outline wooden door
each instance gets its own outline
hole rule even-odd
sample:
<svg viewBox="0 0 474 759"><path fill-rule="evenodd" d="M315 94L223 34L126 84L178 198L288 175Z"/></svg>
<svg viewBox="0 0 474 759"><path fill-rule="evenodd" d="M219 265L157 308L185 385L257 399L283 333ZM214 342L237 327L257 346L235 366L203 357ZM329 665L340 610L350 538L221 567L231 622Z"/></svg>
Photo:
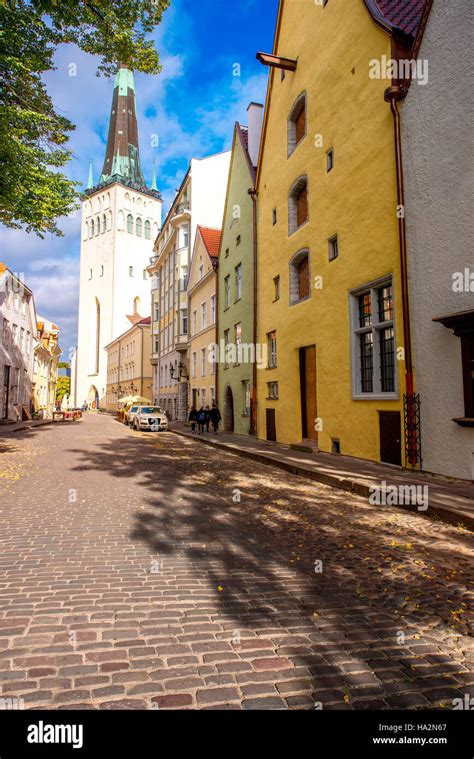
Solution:
<svg viewBox="0 0 474 759"><path fill-rule="evenodd" d="M379 412L380 440L380 458L381 462L401 466L402 462L401 443L401 416L400 412Z"/></svg>
<svg viewBox="0 0 474 759"><path fill-rule="evenodd" d="M10 384L10 366L5 365L4 368L3 385L2 389L3 399L3 419L6 419L8 416L9 392Z"/></svg>
<svg viewBox="0 0 474 759"><path fill-rule="evenodd" d="M300 377L301 401L302 435L303 439L312 440L317 444L318 440L318 433L316 429L317 417L317 385L316 362L316 346L312 346L300 349Z"/></svg>
<svg viewBox="0 0 474 759"><path fill-rule="evenodd" d="M276 416L275 409L270 409L266 408L266 423L267 441L274 442L277 440L276 433Z"/></svg>

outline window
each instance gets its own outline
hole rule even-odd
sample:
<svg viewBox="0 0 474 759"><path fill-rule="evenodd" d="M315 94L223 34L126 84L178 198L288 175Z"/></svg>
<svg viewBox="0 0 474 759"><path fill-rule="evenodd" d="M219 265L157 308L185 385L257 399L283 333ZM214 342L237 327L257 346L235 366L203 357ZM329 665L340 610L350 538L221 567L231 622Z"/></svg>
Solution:
<svg viewBox="0 0 474 759"><path fill-rule="evenodd" d="M192 378L196 378L197 374L197 352L193 352L192 357Z"/></svg>
<svg viewBox="0 0 474 759"><path fill-rule="evenodd" d="M189 229L187 226L183 228L183 247L188 247L189 245Z"/></svg>
<svg viewBox="0 0 474 759"><path fill-rule="evenodd" d="M95 226L95 236L98 236L100 233L100 218L101 217L97 216Z"/></svg>
<svg viewBox="0 0 474 759"><path fill-rule="evenodd" d="M203 278L204 274L204 269L202 264L199 268L199 280L201 280Z"/></svg>
<svg viewBox="0 0 474 759"><path fill-rule="evenodd" d="M225 251L225 258L227 258L229 256L230 250L228 247Z"/></svg>
<svg viewBox="0 0 474 759"><path fill-rule="evenodd" d="M238 235L236 239L236 246L239 246L241 243L241 235Z"/></svg>
<svg viewBox="0 0 474 759"><path fill-rule="evenodd" d="M131 234L133 234L133 216L130 214L128 214L127 217L127 232Z"/></svg>
<svg viewBox="0 0 474 759"><path fill-rule="evenodd" d="M202 348L201 351L201 376L204 377L206 376L206 348Z"/></svg>
<svg viewBox="0 0 474 759"><path fill-rule="evenodd" d="M276 368L277 364L277 338L275 330L267 335L268 349L268 368Z"/></svg>
<svg viewBox="0 0 474 759"><path fill-rule="evenodd" d="M288 121L288 158L292 155L297 146L306 135L306 94L302 93L298 98L293 106Z"/></svg>
<svg viewBox="0 0 474 759"><path fill-rule="evenodd" d="M181 334L187 335L188 329L188 312L186 308L182 312L182 329Z"/></svg>
<svg viewBox="0 0 474 759"><path fill-rule="evenodd" d="M89 271L89 280L92 280L93 276L93 271L91 268Z"/></svg>
<svg viewBox="0 0 474 759"><path fill-rule="evenodd" d="M211 297L211 325L215 324L216 320L216 296L214 295L212 296Z"/></svg>
<svg viewBox="0 0 474 759"><path fill-rule="evenodd" d="M104 213L102 217L102 221L101 232L102 234L106 232L106 227L107 223L106 220L106 216Z"/></svg>
<svg viewBox="0 0 474 759"><path fill-rule="evenodd" d="M236 294L236 301L240 300L242 296L242 266L240 263L235 269Z"/></svg>
<svg viewBox="0 0 474 759"><path fill-rule="evenodd" d="M289 195L289 215L288 219L289 229L289 234L292 234L308 220L308 198L307 177L304 176L299 178L294 184Z"/></svg>
<svg viewBox="0 0 474 759"><path fill-rule="evenodd" d="M151 225L150 221L146 220L144 226L144 233L145 239L146 239L150 240L151 236Z"/></svg>
<svg viewBox="0 0 474 759"><path fill-rule="evenodd" d="M280 276L276 276L273 281L274 285L274 302L279 300L280 298Z"/></svg>
<svg viewBox="0 0 474 759"><path fill-rule="evenodd" d="M269 382L268 384L267 382L267 387L268 399L278 399L279 397L279 389L278 382Z"/></svg>
<svg viewBox="0 0 474 759"><path fill-rule="evenodd" d="M105 266L101 265L100 273L100 277L103 277L104 275L104 267Z"/></svg>
<svg viewBox="0 0 474 759"><path fill-rule="evenodd" d="M225 277L224 282L224 290L225 294L224 307L226 309L230 307L230 275L229 275Z"/></svg>
<svg viewBox="0 0 474 759"><path fill-rule="evenodd" d="M206 329L207 325L207 303L203 303L202 305L201 303L201 318L202 330Z"/></svg>
<svg viewBox="0 0 474 759"><path fill-rule="evenodd" d="M355 397L379 396L396 393L396 373L393 290L392 282L390 280L384 283L374 285L351 295L352 307L353 341L353 391Z"/></svg>
<svg viewBox="0 0 474 759"><path fill-rule="evenodd" d="M243 416L249 416L250 414L251 397L250 386L250 381L244 380L242 383L242 404L243 408L242 412Z"/></svg>
<svg viewBox="0 0 474 759"><path fill-rule="evenodd" d="M159 304L158 302L154 302L153 307L153 320L156 322L158 322L160 317L159 314Z"/></svg>
<svg viewBox="0 0 474 759"><path fill-rule="evenodd" d="M143 223L141 219L142 218L137 218L136 225L136 234L137 236L142 237L143 229Z"/></svg>
<svg viewBox="0 0 474 759"><path fill-rule="evenodd" d="M133 266L130 266L129 269L129 276L132 277L134 276L133 270Z"/></svg>
<svg viewBox="0 0 474 759"><path fill-rule="evenodd" d="M272 212L272 221L273 225L276 225L277 221L277 211L275 207Z"/></svg>
<svg viewBox="0 0 474 759"><path fill-rule="evenodd" d="M197 330L197 310L194 310L192 314L192 333L193 335L196 334Z"/></svg>
<svg viewBox="0 0 474 759"><path fill-rule="evenodd" d="M5 348L9 348L9 340L10 336L9 329L9 321L4 318L3 320L2 337L2 343Z"/></svg>
<svg viewBox="0 0 474 759"><path fill-rule="evenodd" d="M224 333L224 349L225 369L229 368L229 342L230 330L226 329Z"/></svg>
<svg viewBox="0 0 474 759"><path fill-rule="evenodd" d="M333 169L334 165L334 151L332 148L327 151L326 156L326 164L327 172L329 172Z"/></svg>
<svg viewBox="0 0 474 759"><path fill-rule="evenodd" d="M305 249L298 252L293 258L290 263L289 277L290 297L290 306L310 298L311 293L310 282L309 250Z"/></svg>
<svg viewBox="0 0 474 759"><path fill-rule="evenodd" d="M206 392L205 388L202 388L201 391L201 406L204 407L205 407L206 403Z"/></svg>
<svg viewBox="0 0 474 759"><path fill-rule="evenodd" d="M329 262L337 258L339 254L338 247L338 237L334 236L328 240L328 250Z"/></svg>
<svg viewBox="0 0 474 759"><path fill-rule="evenodd" d="M242 355L242 327L241 323L235 324L235 336L236 358L236 363L240 364Z"/></svg>
<svg viewBox="0 0 474 759"><path fill-rule="evenodd" d="M147 280L148 276L147 274L147 270L145 268L143 271L143 279L146 280Z"/></svg>

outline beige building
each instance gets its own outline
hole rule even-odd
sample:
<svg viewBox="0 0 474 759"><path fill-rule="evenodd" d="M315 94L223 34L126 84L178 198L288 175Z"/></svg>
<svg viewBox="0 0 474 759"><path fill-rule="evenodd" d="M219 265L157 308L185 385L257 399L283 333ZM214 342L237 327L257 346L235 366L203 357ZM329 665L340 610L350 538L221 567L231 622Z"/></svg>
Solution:
<svg viewBox="0 0 474 759"><path fill-rule="evenodd" d="M216 328L217 300L216 293L218 256L221 237L221 230L198 226L191 262L188 285L189 341L190 405L198 409L202 406L212 405L216 398L216 365L213 359L214 355L213 348L216 342Z"/></svg>
<svg viewBox="0 0 474 759"><path fill-rule="evenodd" d="M151 317L139 320L127 331L105 347L107 354L107 391L106 395L107 411L115 411L120 398L138 395L152 400L152 370L150 358L151 352Z"/></svg>
<svg viewBox="0 0 474 759"><path fill-rule="evenodd" d="M43 416L51 416L55 408L58 373L58 364L62 352L58 344L60 329L56 325L42 317L38 317L37 328L37 337L34 349L34 358L32 384L32 398L34 411Z"/></svg>

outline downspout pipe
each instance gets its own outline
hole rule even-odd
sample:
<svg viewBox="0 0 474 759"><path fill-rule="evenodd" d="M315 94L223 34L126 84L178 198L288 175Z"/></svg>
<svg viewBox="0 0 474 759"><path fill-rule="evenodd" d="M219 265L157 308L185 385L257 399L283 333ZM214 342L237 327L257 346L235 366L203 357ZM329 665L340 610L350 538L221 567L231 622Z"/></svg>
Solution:
<svg viewBox="0 0 474 759"><path fill-rule="evenodd" d="M257 338L257 254L258 250L257 233L257 202L258 194L256 188L251 188L247 191L253 202L253 340L255 356L253 368L251 422L250 427L250 434L257 435Z"/></svg>
<svg viewBox="0 0 474 759"><path fill-rule="evenodd" d="M408 434L408 456L409 462L413 467L417 462L416 443L413 423L414 417L414 388L410 309L409 300L409 286L405 205L401 134L401 119L398 104L406 95L406 89L399 86L392 86L385 91L384 98L390 105L394 121L395 151L397 186L397 192L399 211L398 215L400 256L402 306L405 356L407 408L409 425Z"/></svg>

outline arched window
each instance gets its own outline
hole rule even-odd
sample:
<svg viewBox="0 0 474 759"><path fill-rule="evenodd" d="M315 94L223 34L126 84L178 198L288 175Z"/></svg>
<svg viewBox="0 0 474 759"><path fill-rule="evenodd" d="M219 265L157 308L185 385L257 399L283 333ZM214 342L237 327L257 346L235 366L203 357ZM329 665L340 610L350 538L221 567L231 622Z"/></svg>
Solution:
<svg viewBox="0 0 474 759"><path fill-rule="evenodd" d="M120 232L124 230L125 219L124 221L124 215L123 211L120 210L117 215L117 228Z"/></svg>
<svg viewBox="0 0 474 759"><path fill-rule="evenodd" d="M308 220L309 216L308 211L308 180L306 176L302 176L295 182L290 191L289 196L288 219L289 235L293 233Z"/></svg>
<svg viewBox="0 0 474 759"><path fill-rule="evenodd" d="M306 93L303 92L298 98L292 108L288 120L288 157L292 154L296 147L306 134Z"/></svg>
<svg viewBox="0 0 474 759"><path fill-rule="evenodd" d="M90 235L88 235L92 238L94 235L94 219L91 219L90 230Z"/></svg>
<svg viewBox="0 0 474 759"><path fill-rule="evenodd" d="M84 234L83 239L85 240L89 239L89 233L90 235L89 226L87 220L84 227Z"/></svg>
<svg viewBox="0 0 474 759"><path fill-rule="evenodd" d="M141 301L139 297L137 297L139 296L135 297L133 304L133 311L134 315L139 315L140 313Z"/></svg>
<svg viewBox="0 0 474 759"><path fill-rule="evenodd" d="M103 214L102 219L101 230L101 232L103 235L106 231L106 216L107 215Z"/></svg>
<svg viewBox="0 0 474 759"><path fill-rule="evenodd" d="M96 339L95 362L95 373L99 375L100 350L100 336L101 322L101 318L100 303L96 297Z"/></svg>
<svg viewBox="0 0 474 759"><path fill-rule="evenodd" d="M112 212L110 209L107 214L107 231L111 231L112 229Z"/></svg>
<svg viewBox="0 0 474 759"><path fill-rule="evenodd" d="M151 224L149 220L146 220L144 225L145 239L151 239Z"/></svg>
<svg viewBox="0 0 474 759"><path fill-rule="evenodd" d="M124 204L126 208L130 208L131 204L131 201L130 196L127 192L124 197Z"/></svg>
<svg viewBox="0 0 474 759"><path fill-rule="evenodd" d="M95 224L95 236L98 236L100 233L100 218L101 217L97 216Z"/></svg>
<svg viewBox="0 0 474 759"><path fill-rule="evenodd" d="M303 249L294 255L290 262L289 278L290 296L290 306L311 297L310 274L309 249Z"/></svg>
<svg viewBox="0 0 474 759"><path fill-rule="evenodd" d="M128 214L127 217L127 232L131 234L133 234L133 218L132 214Z"/></svg>
<svg viewBox="0 0 474 759"><path fill-rule="evenodd" d="M140 237L142 236L143 227L143 223L141 218L137 218L136 223L136 235Z"/></svg>

